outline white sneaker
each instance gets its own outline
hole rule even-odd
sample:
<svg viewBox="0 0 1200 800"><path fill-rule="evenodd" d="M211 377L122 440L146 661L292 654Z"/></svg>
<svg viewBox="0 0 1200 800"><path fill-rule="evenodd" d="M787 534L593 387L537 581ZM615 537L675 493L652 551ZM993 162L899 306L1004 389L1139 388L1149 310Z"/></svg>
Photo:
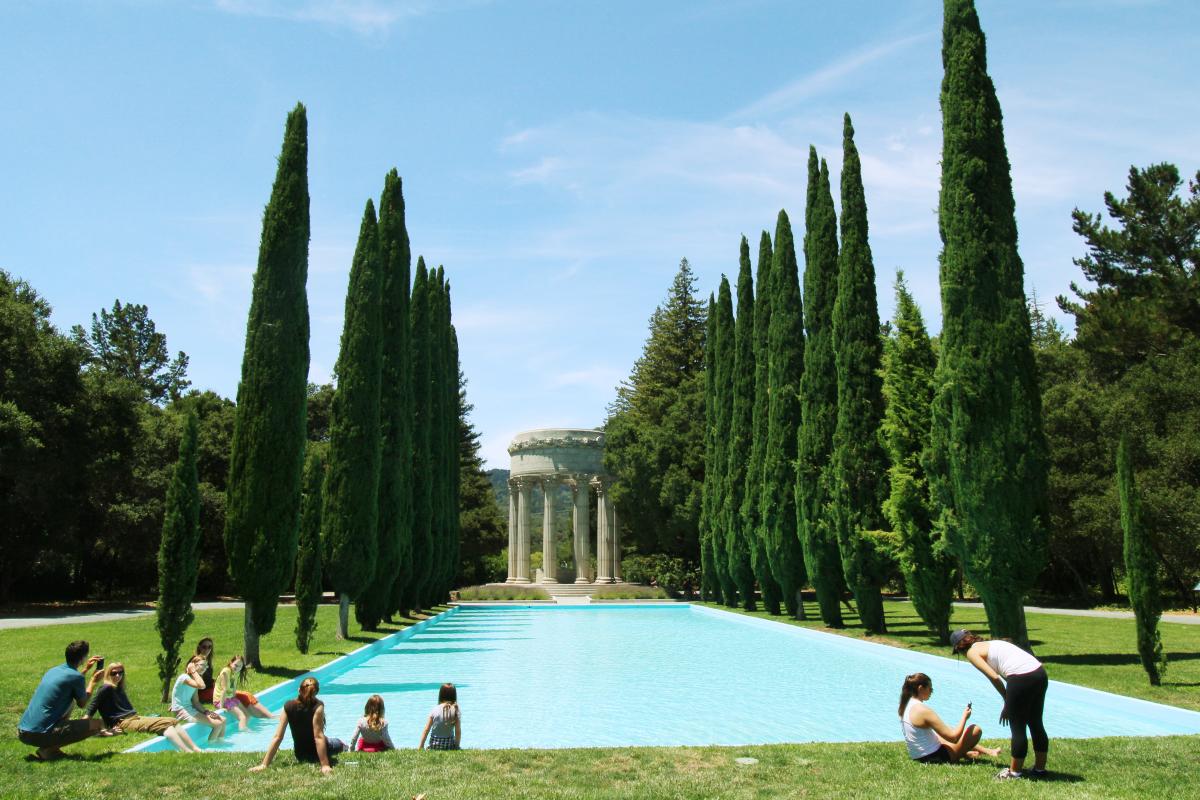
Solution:
<svg viewBox="0 0 1200 800"><path fill-rule="evenodd" d="M1006 780L1021 779L1025 776L1020 772L1011 770L1012 769L1006 767L999 772L996 776L996 780Z"/></svg>

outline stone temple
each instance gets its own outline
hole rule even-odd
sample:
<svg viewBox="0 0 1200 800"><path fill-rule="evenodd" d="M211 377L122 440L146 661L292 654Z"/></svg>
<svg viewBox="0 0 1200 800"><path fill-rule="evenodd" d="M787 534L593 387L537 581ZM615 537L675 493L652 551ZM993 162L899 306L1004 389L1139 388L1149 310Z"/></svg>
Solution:
<svg viewBox="0 0 1200 800"><path fill-rule="evenodd" d="M531 534L531 496L536 487L544 498L542 529L543 568L538 583L559 584L558 572L555 554L554 507L559 485L570 487L572 500L573 544L576 584L608 584L622 582L620 544L615 508L608 493L615 478L606 474L603 466L604 432L597 429L555 428L520 432L510 444L508 571L507 584L526 584L535 582L530 570ZM593 493L596 497L596 554L594 579L591 573L590 501Z"/></svg>

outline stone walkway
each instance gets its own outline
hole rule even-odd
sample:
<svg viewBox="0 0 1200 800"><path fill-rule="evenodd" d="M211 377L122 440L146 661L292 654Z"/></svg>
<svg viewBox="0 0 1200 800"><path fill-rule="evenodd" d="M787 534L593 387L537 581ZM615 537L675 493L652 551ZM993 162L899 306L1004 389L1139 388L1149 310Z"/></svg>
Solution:
<svg viewBox="0 0 1200 800"><path fill-rule="evenodd" d="M1096 610L1080 609L1062 609L1026 606L1024 610L1028 613L1053 614L1058 615L1116 619L1134 619L1134 614L1130 611ZM1200 615L1174 614L1162 614L1161 622L1166 622L1195 625L1200 625ZM954 606L973 608L982 608L982 604L975 602L954 602Z"/></svg>
<svg viewBox="0 0 1200 800"><path fill-rule="evenodd" d="M129 619L152 614L152 609L136 608L101 612L69 612L53 616L0 618L0 630L67 624L86 624ZM1121 611L1047 608L1027 606L1025 612L1034 613L1116 619L1133 619L1133 612ZM231 610L243 608L243 603L236 601L200 602L193 605L194 610ZM1194 625L1200 625L1200 615L1164 614L1160 620L1164 622ZM981 608L983 604L970 602L955 602L955 606L971 608ZM556 598L557 602L588 602L570 598Z"/></svg>
<svg viewBox="0 0 1200 800"><path fill-rule="evenodd" d="M153 614L153 609L131 608L100 612L66 612L58 615L31 617L10 617L0 618L0 630L69 624L86 624L130 619ZM193 604L194 610L226 610L243 608L243 602L201 602Z"/></svg>

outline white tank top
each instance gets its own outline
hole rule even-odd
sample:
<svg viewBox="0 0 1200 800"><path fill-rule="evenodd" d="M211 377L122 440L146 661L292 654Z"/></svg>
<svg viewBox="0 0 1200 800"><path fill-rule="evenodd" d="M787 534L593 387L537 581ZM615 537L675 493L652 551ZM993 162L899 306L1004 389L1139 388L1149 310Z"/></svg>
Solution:
<svg viewBox="0 0 1200 800"><path fill-rule="evenodd" d="M902 721L902 729L910 757L915 760L936 752L942 745L935 732L932 728L921 728L913 725L910 719L910 715L914 708L923 706L922 702L915 698L911 698L906 705Z"/></svg>
<svg viewBox="0 0 1200 800"><path fill-rule="evenodd" d="M1043 665L1030 654L1012 643L1000 640L991 640L987 642L988 650L986 660L990 667L1001 676L1006 678L1013 675L1024 675L1035 671Z"/></svg>

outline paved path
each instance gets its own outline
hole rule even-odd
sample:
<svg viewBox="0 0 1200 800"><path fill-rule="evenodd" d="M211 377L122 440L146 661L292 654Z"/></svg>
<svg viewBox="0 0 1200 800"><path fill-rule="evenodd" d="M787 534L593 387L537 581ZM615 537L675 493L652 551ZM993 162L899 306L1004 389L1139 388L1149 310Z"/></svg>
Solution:
<svg viewBox="0 0 1200 800"><path fill-rule="evenodd" d="M53 616L0 618L0 630L67 624L86 624L135 618L153 613L152 609L135 608L102 612L68 612ZM1035 613L1117 619L1131 619L1135 616L1132 612L1120 611L1046 608L1026 606L1026 612ZM193 604L194 610L230 610L243 608L243 603L236 601L220 602L202 602ZM1164 614L1160 620L1167 622L1194 625L1200 625L1200 615ZM973 602L954 602L955 607L982 608L982 604ZM554 598L560 602L571 602L566 598Z"/></svg>
<svg viewBox="0 0 1200 800"><path fill-rule="evenodd" d="M1034 613L1117 619L1134 619L1134 612L1124 611L1074 609L1062 609L1026 606L1024 610L1028 613ZM1160 621L1194 625L1200 625L1200 615L1172 614L1163 614ZM961 607L982 608L982 604L975 602L956 602L952 605Z"/></svg>
<svg viewBox="0 0 1200 800"><path fill-rule="evenodd" d="M154 613L153 609L131 608L100 612L66 612L52 616L26 617L12 617L0 618L0 630L67 624L85 624L123 620L145 616ZM240 602L202 602L193 604L194 610L210 610L241 609L244 605Z"/></svg>

